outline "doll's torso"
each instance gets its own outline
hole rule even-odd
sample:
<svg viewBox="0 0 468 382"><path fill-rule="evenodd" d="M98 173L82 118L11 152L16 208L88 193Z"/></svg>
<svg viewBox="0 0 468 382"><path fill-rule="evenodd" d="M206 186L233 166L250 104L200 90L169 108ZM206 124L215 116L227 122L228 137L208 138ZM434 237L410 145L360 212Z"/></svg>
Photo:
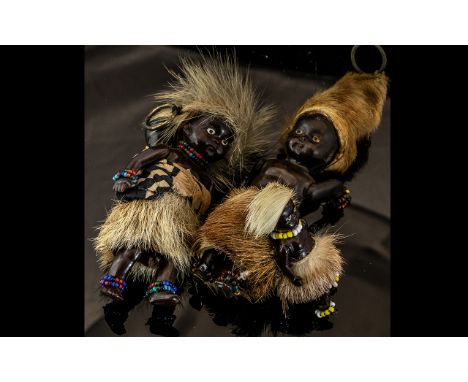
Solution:
<svg viewBox="0 0 468 382"><path fill-rule="evenodd" d="M211 183L208 177L200 171L199 166L193 164L185 155L174 149L171 149L167 158L161 160L143 167L136 185L122 193L117 193L117 197L121 200L126 201L146 199L144 200L153 200L158 198L168 192L173 192L187 199L196 212L202 214L207 210L211 202L211 194L209 190Z"/></svg>
<svg viewBox="0 0 468 382"><path fill-rule="evenodd" d="M266 161L257 175L252 181L251 185L262 187L266 186L269 182L277 182L293 188L300 204L303 202L306 197L308 188L316 182L312 176L307 172L305 168L289 161L278 159L272 159Z"/></svg>

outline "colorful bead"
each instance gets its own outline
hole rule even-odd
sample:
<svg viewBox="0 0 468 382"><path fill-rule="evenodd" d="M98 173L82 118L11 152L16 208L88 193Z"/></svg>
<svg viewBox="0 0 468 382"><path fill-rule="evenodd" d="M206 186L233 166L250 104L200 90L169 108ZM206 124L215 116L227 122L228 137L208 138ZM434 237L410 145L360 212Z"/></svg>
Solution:
<svg viewBox="0 0 468 382"><path fill-rule="evenodd" d="M101 286L106 286L120 289L122 292L124 291L126 286L126 282L121 278L115 277L107 274L103 276L103 277L100 281Z"/></svg>

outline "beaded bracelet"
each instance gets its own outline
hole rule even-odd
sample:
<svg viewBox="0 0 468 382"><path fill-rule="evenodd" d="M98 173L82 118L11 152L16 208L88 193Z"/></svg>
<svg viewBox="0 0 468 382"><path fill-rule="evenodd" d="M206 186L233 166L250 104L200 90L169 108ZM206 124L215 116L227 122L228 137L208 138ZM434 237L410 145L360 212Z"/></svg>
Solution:
<svg viewBox="0 0 468 382"><path fill-rule="evenodd" d="M121 178L128 178L132 184L136 184L138 179L138 176L136 171L131 169L126 169L122 171L118 171L113 177L113 180L114 182Z"/></svg>
<svg viewBox="0 0 468 382"><path fill-rule="evenodd" d="M175 294L177 291L177 287L172 283L168 281L155 281L149 285L149 289L146 293L145 297L147 297L153 294L158 292L163 291Z"/></svg>
<svg viewBox="0 0 468 382"><path fill-rule="evenodd" d="M99 282L102 286L106 286L110 287L117 288L123 293L125 290L127 285L126 281L121 278L115 277L107 274L103 276L103 277Z"/></svg>

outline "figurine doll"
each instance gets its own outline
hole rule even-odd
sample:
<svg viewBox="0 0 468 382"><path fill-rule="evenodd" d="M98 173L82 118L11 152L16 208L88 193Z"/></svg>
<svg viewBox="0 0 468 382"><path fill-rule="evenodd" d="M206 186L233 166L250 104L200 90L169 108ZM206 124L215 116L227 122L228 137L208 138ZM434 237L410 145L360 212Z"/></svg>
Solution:
<svg viewBox="0 0 468 382"><path fill-rule="evenodd" d="M211 192L215 189L230 188L234 178L251 166L248 155L266 147L264 129L273 114L271 108L260 106L249 79L242 74L234 61L217 57L203 57L198 61L182 59L181 74L170 73L176 78L169 90L159 93L154 97L162 104L151 113L149 121L160 129L158 139L131 160L123 171L119 171L114 177L114 188L118 199L100 229L95 244L101 269L106 273L101 280L101 292L115 300L124 300L127 283L131 280L142 281L148 285L146 295L153 305L175 306L180 300L180 284L190 268L192 253L191 246L200 224L200 218L207 210L211 202Z"/></svg>
<svg viewBox="0 0 468 382"><path fill-rule="evenodd" d="M350 179L366 161L371 135L379 125L387 90L387 77L383 74L361 74L349 72L329 89L310 97L294 115L283 131L282 138L284 148L278 158L265 161L255 169L248 183L255 187L231 193L224 202L211 213L200 230L198 242L201 260L194 270L195 274L202 279L217 279L218 286L223 285L216 275L217 271L208 265L211 259L220 252L228 257L237 273L246 277L244 294L260 300L277 292L285 307L290 303L298 303L321 299L317 316L322 317L334 312L334 305L329 299L330 289L337 286L342 262L337 260L327 267L314 267L314 249L329 259L341 258L335 244L336 236L317 233L325 224L335 222L340 216L341 210L349 204L349 191L342 182ZM313 233L312 240L316 245L309 251L303 249L311 246L311 241L303 235L300 245L278 244L285 238L279 231L271 240L269 251L250 250L253 244L249 242L244 249L227 247L227 243L234 240L228 229L216 234L212 230L216 221L232 209L240 209L247 217L252 201L251 193L278 182L290 188L295 196L297 212L288 214L292 207L291 203L282 207L284 218L297 225L298 217L316 211L322 204L324 217L316 224L305 228ZM238 216L231 221L227 218L223 218L223 227L230 225L239 234L251 232L251 220ZM278 208L277 196L267 192L262 200L264 210ZM316 278L328 282L329 289L317 288L312 281ZM280 219L272 222L280 229L283 224ZM268 281L256 282L257 278L264 278L268 274ZM271 233L264 231L263 238ZM302 229L303 223L294 229ZM294 230L286 238L287 242ZM232 287L228 284L224 289Z"/></svg>

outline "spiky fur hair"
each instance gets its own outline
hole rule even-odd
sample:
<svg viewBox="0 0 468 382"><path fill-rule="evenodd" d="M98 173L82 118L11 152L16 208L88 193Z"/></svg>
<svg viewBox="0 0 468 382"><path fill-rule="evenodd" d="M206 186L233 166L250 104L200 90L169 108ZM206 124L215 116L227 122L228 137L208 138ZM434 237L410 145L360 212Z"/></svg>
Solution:
<svg viewBox="0 0 468 382"><path fill-rule="evenodd" d="M230 149L224 159L212 164L209 171L216 187L225 190L233 187L233 179L241 176L249 171L253 164L250 158L252 154L260 153L266 150L271 140L267 128L274 115L273 106L261 106L257 95L254 90L248 73L244 75L241 71L234 56L223 58L218 52L208 56L202 55L197 59L181 57L179 69L180 73L169 70L174 80L170 85L170 89L157 93L154 97L157 102L173 104L181 108L180 113L172 118L168 127L161 132L160 143L167 143L175 137L183 124L192 119L202 116L210 116L218 118L225 122L230 128L233 134Z"/></svg>
<svg viewBox="0 0 468 382"><path fill-rule="evenodd" d="M270 234L275 228L283 210L289 201L289 200L293 199L294 191L288 187L276 182L272 182L258 192L248 206L245 228L246 232L256 238Z"/></svg>
<svg viewBox="0 0 468 382"><path fill-rule="evenodd" d="M185 198L173 193L166 193L156 200L136 200L128 202L117 201L112 208L105 221L99 229L99 233L94 242L101 270L108 271L114 260L117 251L124 248L134 248L146 252L159 253L172 261L181 274L185 274L189 270L192 253L191 245L199 225L198 216ZM156 263L150 261L150 265L146 266L140 263L135 263L130 272L130 276L141 281L150 281L155 275L157 268Z"/></svg>
<svg viewBox="0 0 468 382"><path fill-rule="evenodd" d="M195 243L195 253L200 257L206 250L213 249L228 256L238 270L247 274L244 296L253 302L261 302L277 293L283 302L284 310L288 303L311 301L326 292L332 283L336 273L341 273L341 266L342 262L340 252L335 246L336 236L329 234L321 234L313 235L316 244L309 255L304 259L293 265L294 271L305 280L305 285L301 287L288 284L275 261L276 251L267 234L257 238L247 232L241 235L244 230L249 207L252 201L261 190L257 187L237 188L229 194L226 199L211 212L199 231Z"/></svg>
<svg viewBox="0 0 468 382"><path fill-rule="evenodd" d="M326 171L332 171L342 174L352 165L357 156L357 142L370 136L379 126L386 97L388 78L385 74L381 73L372 74L348 72L331 87L314 95L303 104L290 120L283 131L282 137L284 141L287 136L295 127L298 120L304 116L318 114L328 119L336 129L340 143L340 148L331 163L326 167Z"/></svg>

